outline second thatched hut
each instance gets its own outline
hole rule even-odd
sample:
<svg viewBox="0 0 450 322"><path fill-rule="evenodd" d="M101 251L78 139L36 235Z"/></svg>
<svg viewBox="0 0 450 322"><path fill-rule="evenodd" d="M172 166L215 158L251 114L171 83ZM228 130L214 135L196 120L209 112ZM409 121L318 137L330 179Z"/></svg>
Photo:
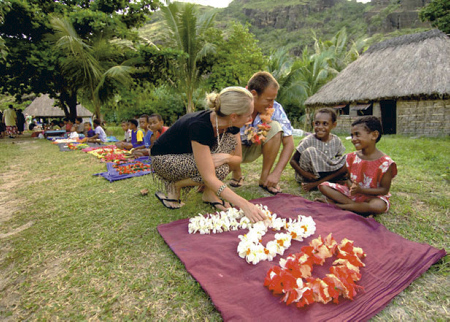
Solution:
<svg viewBox="0 0 450 322"><path fill-rule="evenodd" d="M437 29L426 32L402 36L385 41L372 46L358 59L346 68L305 102L308 109L316 109L322 107L332 107L339 110L338 131L350 132L350 123L360 115L374 115L381 118L385 134L400 134L434 136L450 134L450 38Z"/></svg>

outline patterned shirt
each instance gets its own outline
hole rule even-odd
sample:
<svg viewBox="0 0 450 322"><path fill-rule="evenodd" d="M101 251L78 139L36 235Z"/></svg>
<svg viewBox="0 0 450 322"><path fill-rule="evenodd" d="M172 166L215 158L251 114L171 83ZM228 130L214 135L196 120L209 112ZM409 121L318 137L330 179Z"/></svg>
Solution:
<svg viewBox="0 0 450 322"><path fill-rule="evenodd" d="M316 138L315 134L312 134L303 139L298 146L297 149L301 156L309 147L315 148L316 152L311 154L309 157L309 161L312 167L315 171L313 172L331 172L336 171L343 167L346 159L344 155L345 149L340 139L335 135L330 133L330 138L326 143Z"/></svg>
<svg viewBox="0 0 450 322"><path fill-rule="evenodd" d="M293 131L292 126L283 108L279 103L275 101L273 105L274 112L271 118L272 121L277 121L281 125L283 132L283 137L291 136ZM240 130L241 139L242 143L247 145L251 145L251 142L248 141L245 132L246 126L244 125ZM255 127L263 122L260 117L260 114L258 113L255 118L252 122L251 127Z"/></svg>

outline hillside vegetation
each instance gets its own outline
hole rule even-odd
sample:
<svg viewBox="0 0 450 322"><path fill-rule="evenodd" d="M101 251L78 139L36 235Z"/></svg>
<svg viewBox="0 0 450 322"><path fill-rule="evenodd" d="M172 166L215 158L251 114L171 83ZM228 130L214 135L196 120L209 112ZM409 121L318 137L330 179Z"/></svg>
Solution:
<svg viewBox="0 0 450 322"><path fill-rule="evenodd" d="M414 8L416 5L414 0L386 1L376 1L372 3L362 3L354 1L340 0L292 0L276 2L271 0L235 0L226 8L220 9L209 7L199 6L200 12L216 12L216 26L221 29L225 29L233 20L250 26L250 30L259 41L259 45L266 55L281 47L285 47L294 55L300 55L305 46L313 46L313 33L320 39L329 39L345 26L349 38L355 40L372 36L374 42L387 38L418 32L430 29L429 25L420 22L417 13L420 7ZM164 43L166 35L159 11L151 17L151 21L140 30L141 35L158 44ZM402 24L394 25L393 19L399 20L400 16Z"/></svg>

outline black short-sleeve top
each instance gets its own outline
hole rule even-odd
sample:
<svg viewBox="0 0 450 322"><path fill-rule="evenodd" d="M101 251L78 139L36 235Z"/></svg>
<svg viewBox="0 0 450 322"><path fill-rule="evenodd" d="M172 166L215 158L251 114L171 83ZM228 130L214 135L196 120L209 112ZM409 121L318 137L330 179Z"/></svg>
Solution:
<svg viewBox="0 0 450 322"><path fill-rule="evenodd" d="M212 111L210 110L204 110L184 115L178 120L165 132L156 140L151 150L151 155L154 156L169 154L176 154L193 153L192 148L191 141L195 141L203 145L207 145L211 148L218 139L214 136L214 130L210 118ZM239 131L239 128L232 127L226 131L236 135Z"/></svg>

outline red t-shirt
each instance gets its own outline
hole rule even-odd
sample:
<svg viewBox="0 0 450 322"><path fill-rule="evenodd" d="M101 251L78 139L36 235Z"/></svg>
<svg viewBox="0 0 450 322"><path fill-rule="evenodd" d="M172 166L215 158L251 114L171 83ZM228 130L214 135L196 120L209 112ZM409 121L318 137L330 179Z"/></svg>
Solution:
<svg viewBox="0 0 450 322"><path fill-rule="evenodd" d="M162 134L166 131L167 131L168 127L167 126L163 126L160 132L158 131L156 134L156 138L159 138L161 135Z"/></svg>

